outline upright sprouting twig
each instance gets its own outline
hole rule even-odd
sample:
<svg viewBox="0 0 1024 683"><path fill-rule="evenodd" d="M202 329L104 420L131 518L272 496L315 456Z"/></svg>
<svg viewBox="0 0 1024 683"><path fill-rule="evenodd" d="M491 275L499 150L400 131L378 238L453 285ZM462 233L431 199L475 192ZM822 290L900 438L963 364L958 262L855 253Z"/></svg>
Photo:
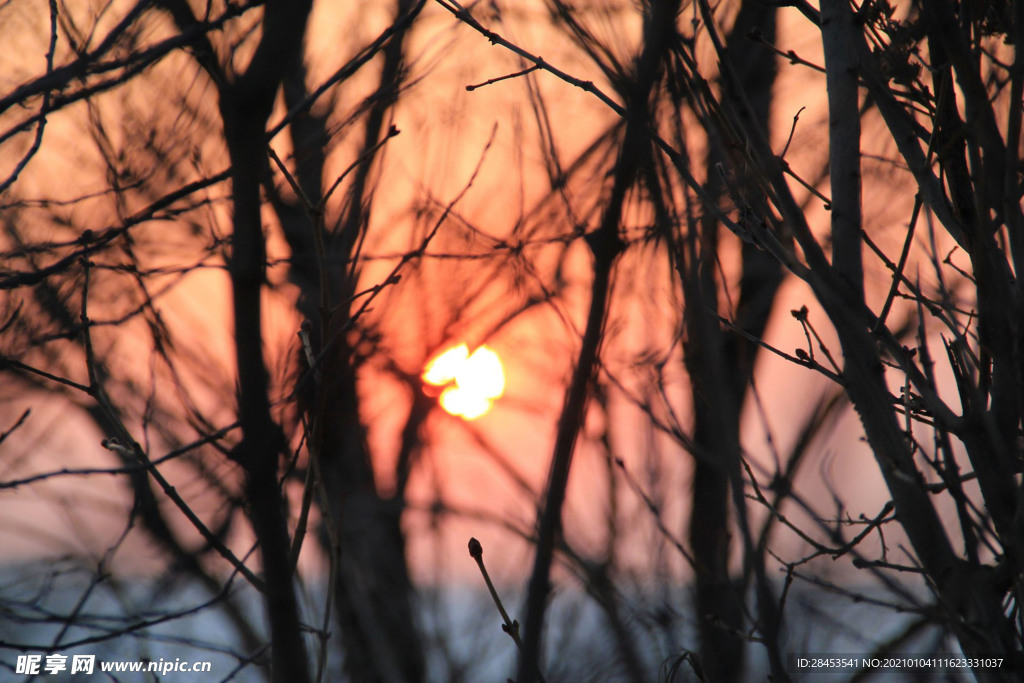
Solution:
<svg viewBox="0 0 1024 683"><path fill-rule="evenodd" d="M510 618L495 588L483 561L483 549L481 543L475 538L471 538L468 544L470 556L476 561L489 592L503 620L502 630L510 636L521 653L523 649L523 643L519 634L519 621ZM543 676L538 670L537 677L541 683L545 681Z"/></svg>
<svg viewBox="0 0 1024 683"><path fill-rule="evenodd" d="M514 641L518 648L522 649L522 643L519 634L519 629L518 622L511 619L503 605L501 600L490 578L482 559L483 551L481 543L475 538L471 538L468 543L468 547L470 555L476 562L480 570L490 594L504 621L503 629Z"/></svg>

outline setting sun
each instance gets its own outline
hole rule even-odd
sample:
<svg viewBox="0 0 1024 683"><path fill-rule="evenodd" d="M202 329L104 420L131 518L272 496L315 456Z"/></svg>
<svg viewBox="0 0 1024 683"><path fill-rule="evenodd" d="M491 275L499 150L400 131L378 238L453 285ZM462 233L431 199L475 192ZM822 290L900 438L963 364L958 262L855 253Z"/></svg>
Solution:
<svg viewBox="0 0 1024 683"><path fill-rule="evenodd" d="M439 398L440 406L449 413L470 420L480 417L489 411L493 401L502 395L505 385L505 378L502 364L497 354L487 346L480 346L471 355L466 343L444 351L428 363L422 376L425 383L439 387L445 387Z"/></svg>

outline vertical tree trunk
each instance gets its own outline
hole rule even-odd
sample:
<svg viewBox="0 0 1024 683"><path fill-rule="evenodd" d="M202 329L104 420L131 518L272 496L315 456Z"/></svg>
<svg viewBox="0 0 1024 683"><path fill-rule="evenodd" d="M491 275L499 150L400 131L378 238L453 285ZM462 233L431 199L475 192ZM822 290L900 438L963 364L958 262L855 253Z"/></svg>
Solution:
<svg viewBox="0 0 1024 683"><path fill-rule="evenodd" d="M731 532L729 459L738 459L741 410L752 377L758 347L736 332L722 330L717 319L718 301L715 267L718 228L712 212L705 212L699 261L689 263L691 282L686 300L687 342L685 357L692 384L694 412L694 441L702 454L695 458L690 515L690 544L696 561L695 604L703 664L711 681L742 681L745 660L744 621L745 585L730 575ZM752 119L744 124L766 128L769 120L776 69L774 55L762 44L751 41L747 35L756 30L767 43L775 42L775 8L745 0L730 32L727 57L751 106ZM756 339L763 335L783 273L780 264L770 253L744 241L742 248L742 274L735 325ZM720 138L712 134L707 166L708 195L716 200L725 192L715 166L729 162ZM753 210L763 216L765 208L753 178L737 177L740 186ZM733 87L727 80L722 87Z"/></svg>
<svg viewBox="0 0 1024 683"><path fill-rule="evenodd" d="M261 296L266 260L262 226L260 189L266 165L266 123L283 76L283 66L301 46L311 2L267 2L262 38L245 73L234 82L221 86L220 109L232 168L233 226L230 270L235 328L235 347L239 389L239 417L243 437L234 454L245 471L248 510L259 545L265 581L265 598L272 636L271 673L273 681L309 681L308 661L303 641L289 558L290 545L284 503L278 481L278 461L286 443L271 416L268 395L268 377L263 357Z"/></svg>
<svg viewBox="0 0 1024 683"><path fill-rule="evenodd" d="M517 683L532 683L539 679L544 620L550 588L550 575L556 539L562 532L562 511L576 439L585 419L587 403L598 361L613 267L624 246L619 234L623 210L628 192L633 188L642 164L649 163L651 144L647 131L651 123L649 100L663 72L663 62L675 36L679 0L667 0L653 3L644 19L644 43L637 61L634 81L625 85L626 122L622 145L616 162L611 193L596 230L586 236L586 240L594 260L590 304L579 356L565 398L558 425L543 507L537 523L538 535L534 564L527 590L525 631L518 669Z"/></svg>
<svg viewBox="0 0 1024 683"><path fill-rule="evenodd" d="M404 504L400 493L393 500L382 497L378 491L360 412L357 385L359 360L350 342L353 322L346 302L358 288L358 247L370 218L373 188L369 184L377 149L387 134L384 126L404 83L404 40L423 3L416 0L397 0L395 22L390 37L380 47L382 66L378 87L366 116L361 153L362 162L354 171L341 218L333 229L314 222L324 220L323 215L310 216L303 206L291 205L278 198L275 205L293 254L290 278L302 289L298 307L312 327L315 354L330 346L317 373L322 379L309 403L315 438L329 507L322 512L336 521L340 542L333 603L345 655L345 668L353 680L398 683L423 680L425 673L424 657L412 606L413 589L408 570L401 521ZM296 156L295 175L307 198L318 206L323 194L323 149L329 142L324 121L309 113L291 124L290 131ZM290 109L306 97L305 70L300 58L290 65L284 94ZM323 230L323 258L318 258L315 231Z"/></svg>

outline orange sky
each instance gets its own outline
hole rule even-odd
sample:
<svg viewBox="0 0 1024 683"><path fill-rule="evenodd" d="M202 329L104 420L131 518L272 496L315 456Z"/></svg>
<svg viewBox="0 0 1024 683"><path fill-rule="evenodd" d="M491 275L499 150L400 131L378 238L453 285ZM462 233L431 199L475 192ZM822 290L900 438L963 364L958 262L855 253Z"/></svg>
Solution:
<svg viewBox="0 0 1024 683"><path fill-rule="evenodd" d="M494 519L528 530L534 521L533 497L543 489L557 418L589 295L589 256L578 240L566 245L556 239L572 233L558 196L542 202L549 189L525 81L521 78L467 92L464 87L523 68L518 59L464 27L431 2L412 36L408 62L416 83L401 99L392 120L402 133L386 145L374 178L377 190L364 253L363 283L373 286L396 265L397 256L417 246L441 208L460 193L479 165L479 175L420 260L377 299L366 320L380 326L382 358L370 359L361 378L362 408L382 489L393 485L392 466L409 397L393 370L419 375L428 356L454 343L492 346L503 362L508 386L488 414L468 424L437 409L424 426L425 453L410 482L410 551L418 578L428 580L476 573L463 548L470 534L481 539L496 577L517 578L526 565L526 546ZM671 359L664 382L669 403L658 408L663 418L671 410L688 426L687 383L675 345L681 303L663 248L637 248L622 258L602 357L606 370L631 393L612 392L609 415L591 414L576 456L566 511L568 539L596 555L607 541L609 471L597 441L604 426L612 426L614 451L650 495L664 499L665 524L680 537L684 536L690 459L674 442L654 429L630 399L649 391L650 372L637 361L648 354ZM227 277L214 257L205 269L192 272L158 301L163 320L182 342L182 354L202 359L181 376L181 391L216 424L229 423L233 378ZM220 171L225 158L217 133L204 132L216 119L212 91L185 54L157 67L138 85L102 98L97 108L115 147L137 144L124 130L156 123L187 142L196 174ZM42 553L87 540L66 516L69 509L97 521L94 551L118 531L111 522L131 504L116 481L106 476L0 493L1 538L13 556ZM0 449L4 480L58 467L112 463L97 434L72 409L51 399L33 413L30 428ZM67 199L103 187L106 176L93 142L81 135L90 113L79 105L51 118L44 148L19 182L21 197ZM810 503L832 509L826 482L841 482L851 514L875 515L885 498L874 463L865 454L855 420L848 414L834 434L817 445L804 475ZM804 108L787 159L797 173L815 176L828 130L822 76L802 66L781 68L772 115L773 148L783 148L797 110ZM386 3L360 2L341 8L317 2L308 43L311 82L318 82L387 24ZM542 73L529 78L546 103L558 154L567 166L613 124L616 117L596 98ZM793 441L793 423L823 396L821 380L767 356L756 379L776 449ZM610 90L603 76L564 35L553 32L535 3L508 4L503 34L563 69ZM282 263L269 269L266 302L266 356L281 395L297 345L296 291ZM913 197L892 165L865 160L865 210L883 248L898 251ZM117 371L148 391L168 378L152 364L145 324L96 331ZM207 246L183 224L153 223L135 229L141 256L152 266L191 262ZM649 569L648 545L658 538L642 500L618 481L624 565ZM767 338L789 352L804 341L788 310L807 304L816 327L828 336L828 327L805 288L789 282ZM107 196L83 202L67 213L76 228L102 229L145 204L147 197L131 195L126 206L115 207ZM593 21L623 56L637 41L638 21L630 3ZM781 10L779 42L818 62L821 47L795 10ZM608 167L596 159L568 187L583 223L592 226L598 208L587 194ZM375 84L377 66L371 66L333 94L338 127ZM360 139L358 125L339 135L328 156L326 178L333 178L351 163ZM745 446L754 462L770 469L772 457L756 407L749 406ZM224 186L208 191L214 203L189 218L212 234L227 234ZM438 494L466 516L446 521L439 553L425 513ZM131 298L113 275L95 294L110 318L131 306ZM194 117L161 118L151 105L166 89L196 108ZM893 155L876 116L865 121L865 154ZM167 472L200 511L206 489L181 468ZM289 256L270 209L264 213L271 260ZM879 302L890 285L885 269L873 260L868 268L870 298ZM26 54L39 55L39 27L16 35ZM32 237L60 238L69 232L57 222L39 223ZM812 201L807 216L819 235L827 230L827 213ZM555 302L527 306L560 278L561 290ZM5 78L5 88L39 66L37 57ZM0 31L5 40L32 18L20 13ZM525 265L501 257L522 240ZM15 416L32 396L5 404L2 415ZM284 135L270 143L284 159L292 152ZM726 279L736 279L727 262L737 243L725 240ZM243 529L232 542L243 555L250 539ZM167 28L154 21L146 33L153 39ZM17 151L7 147L0 157L4 170ZM211 453L213 468L231 469ZM154 456L167 448L154 436ZM633 212L634 227L642 224L642 212ZM681 577L682 562L669 560Z"/></svg>

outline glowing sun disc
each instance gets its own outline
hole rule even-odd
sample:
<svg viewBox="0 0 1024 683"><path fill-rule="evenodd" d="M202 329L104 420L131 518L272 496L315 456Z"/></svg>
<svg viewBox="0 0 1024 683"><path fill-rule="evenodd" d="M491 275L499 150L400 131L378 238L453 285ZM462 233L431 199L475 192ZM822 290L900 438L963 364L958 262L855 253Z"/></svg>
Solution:
<svg viewBox="0 0 1024 683"><path fill-rule="evenodd" d="M423 377L424 382L436 386L442 386L455 380L457 371L467 360L469 356L468 346L463 344L447 350L437 356L427 364Z"/></svg>
<svg viewBox="0 0 1024 683"><path fill-rule="evenodd" d="M431 360L426 366L421 379L428 384L445 388L439 398L439 403L445 411L468 420L476 419L489 411L494 401L502 395L505 387L505 378L503 366L497 354L487 346L481 346L470 354L467 344L462 344L446 350Z"/></svg>
<svg viewBox="0 0 1024 683"><path fill-rule="evenodd" d="M464 389L453 386L444 390L439 398L439 402L443 409L453 415L460 416L468 420L472 420L485 414L491 408L491 401Z"/></svg>

